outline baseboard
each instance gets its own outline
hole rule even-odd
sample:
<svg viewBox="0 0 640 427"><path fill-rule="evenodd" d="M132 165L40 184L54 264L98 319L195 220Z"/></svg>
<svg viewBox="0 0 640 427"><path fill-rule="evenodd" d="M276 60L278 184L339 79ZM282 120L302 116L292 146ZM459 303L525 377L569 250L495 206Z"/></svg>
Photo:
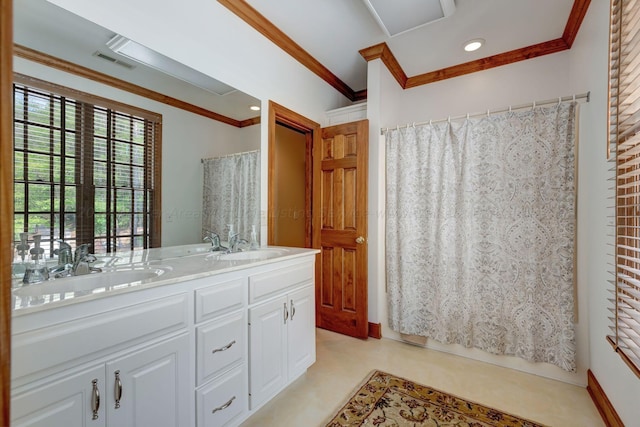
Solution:
<svg viewBox="0 0 640 427"><path fill-rule="evenodd" d="M379 323L373 323L369 322L368 325L368 336L377 339L381 339L382 336L381 331L381 324Z"/></svg>
<svg viewBox="0 0 640 427"><path fill-rule="evenodd" d="M616 411L598 382L591 370L587 371L588 381L587 390L605 423L609 427L624 427L623 423L619 417Z"/></svg>

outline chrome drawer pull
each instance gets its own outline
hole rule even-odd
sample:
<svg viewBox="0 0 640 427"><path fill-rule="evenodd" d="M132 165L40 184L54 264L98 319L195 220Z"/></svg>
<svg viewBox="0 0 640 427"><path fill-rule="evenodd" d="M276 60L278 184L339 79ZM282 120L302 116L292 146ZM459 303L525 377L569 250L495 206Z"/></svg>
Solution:
<svg viewBox="0 0 640 427"><path fill-rule="evenodd" d="M236 396L233 396L230 400L221 406L216 408L212 410L212 414L225 409L229 407L233 402L236 398Z"/></svg>
<svg viewBox="0 0 640 427"><path fill-rule="evenodd" d="M290 300L291 312L291 320L293 320L296 312L293 299Z"/></svg>
<svg viewBox="0 0 640 427"><path fill-rule="evenodd" d="M228 344L227 345L217 349L212 350L212 354L216 354L214 353L219 352L225 351L232 347L236 342L236 340L234 340Z"/></svg>
<svg viewBox="0 0 640 427"><path fill-rule="evenodd" d="M284 324L286 324L289 317L289 313L288 309L287 304L288 303L284 302Z"/></svg>
<svg viewBox="0 0 640 427"><path fill-rule="evenodd" d="M100 396L98 388L98 381L99 380L96 379L92 380L92 396L91 401L92 413L92 420L97 420L98 418L98 413L100 405Z"/></svg>
<svg viewBox="0 0 640 427"><path fill-rule="evenodd" d="M118 370L116 371L115 372L115 384L114 389L115 405L115 409L119 409L121 405L120 406L120 402L122 395L122 383L120 377L120 371Z"/></svg>

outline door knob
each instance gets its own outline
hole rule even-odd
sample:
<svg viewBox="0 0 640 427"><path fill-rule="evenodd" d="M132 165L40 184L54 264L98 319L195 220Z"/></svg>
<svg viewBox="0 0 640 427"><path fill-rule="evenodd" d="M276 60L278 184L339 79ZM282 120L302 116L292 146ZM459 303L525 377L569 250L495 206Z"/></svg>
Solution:
<svg viewBox="0 0 640 427"><path fill-rule="evenodd" d="M363 244L365 242L365 238L362 236L360 236L356 238L355 242L358 244Z"/></svg>

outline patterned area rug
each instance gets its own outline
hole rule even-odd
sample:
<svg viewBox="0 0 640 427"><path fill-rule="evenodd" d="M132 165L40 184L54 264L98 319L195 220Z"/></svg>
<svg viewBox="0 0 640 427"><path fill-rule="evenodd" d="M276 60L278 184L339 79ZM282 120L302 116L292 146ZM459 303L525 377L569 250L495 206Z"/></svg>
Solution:
<svg viewBox="0 0 640 427"><path fill-rule="evenodd" d="M513 416L491 408L468 401L446 393L379 371L374 371L365 382L325 427L365 426L384 427L496 427L545 427L540 424Z"/></svg>

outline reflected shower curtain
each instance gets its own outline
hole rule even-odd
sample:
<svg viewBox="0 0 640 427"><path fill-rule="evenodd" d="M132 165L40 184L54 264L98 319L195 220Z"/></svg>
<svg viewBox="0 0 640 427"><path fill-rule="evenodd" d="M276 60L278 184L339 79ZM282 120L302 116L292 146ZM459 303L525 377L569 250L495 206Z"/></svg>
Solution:
<svg viewBox="0 0 640 427"><path fill-rule="evenodd" d="M260 150L235 154L227 156L203 160L204 169L202 234L204 237L209 230L218 233L222 240L227 240L228 224L233 224L240 237L249 240L252 225L256 225L256 232L260 233Z"/></svg>
<svg viewBox="0 0 640 427"><path fill-rule="evenodd" d="M574 324L575 148L575 103L461 120L386 131L386 263L390 327L397 332L428 337L443 343L455 343L500 355L512 355L534 362L547 362L572 372L576 370Z"/></svg>

